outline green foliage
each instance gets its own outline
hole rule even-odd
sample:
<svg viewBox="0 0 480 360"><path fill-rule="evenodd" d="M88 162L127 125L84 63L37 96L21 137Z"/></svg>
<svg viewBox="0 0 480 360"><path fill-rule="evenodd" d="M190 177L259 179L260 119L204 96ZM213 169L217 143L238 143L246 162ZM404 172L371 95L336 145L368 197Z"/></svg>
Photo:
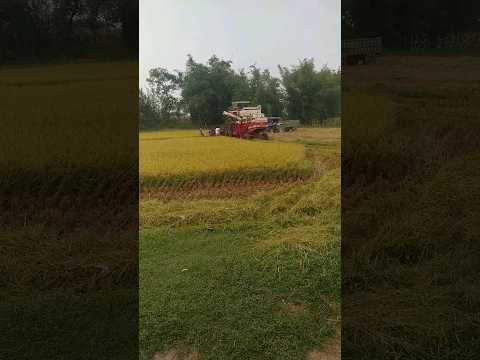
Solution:
<svg viewBox="0 0 480 360"><path fill-rule="evenodd" d="M264 113L271 116L280 116L284 115L284 105L285 95L281 86L281 82L279 79L272 77L268 70L263 70L263 72L255 66L251 66L250 71L251 77L250 81L251 97L251 102L255 105L260 104Z"/></svg>
<svg viewBox="0 0 480 360"><path fill-rule="evenodd" d="M252 93L250 85L250 81L248 75L243 68L238 72L240 73L235 74L234 81L234 87L233 98L239 101L246 100L244 99L249 99L252 97Z"/></svg>
<svg viewBox="0 0 480 360"><path fill-rule="evenodd" d="M176 74L171 73L167 70L163 68L156 68L150 70L148 79L147 80L150 88L152 100L157 103L159 116L165 123L171 120L173 116L179 116L180 109L179 104L179 99L175 96L175 92L179 89L180 81L180 77Z"/></svg>
<svg viewBox="0 0 480 360"><path fill-rule="evenodd" d="M148 93L141 89L139 91L139 126L140 130L160 128L161 126L159 110L154 98Z"/></svg>
<svg viewBox="0 0 480 360"><path fill-rule="evenodd" d="M216 56L212 56L206 65L195 62L189 54L186 66L186 71L183 77L181 94L186 108L190 114L192 122L198 125L209 124L213 124L222 122L222 112L231 105L235 80L235 75L234 71L231 67L231 62L218 59Z"/></svg>
<svg viewBox="0 0 480 360"><path fill-rule="evenodd" d="M298 118L304 123L317 119L324 120L328 117L332 117L337 116L340 112L340 73L324 66L320 71L316 71L313 59L303 59L300 64L289 69L288 68L279 66L283 84L286 90L288 102L287 109L290 118Z"/></svg>
<svg viewBox="0 0 480 360"><path fill-rule="evenodd" d="M28 62L45 61L62 58L101 57L119 55L137 56L138 50L138 1L132 0L16 0L1 0L0 5L0 36L0 62ZM119 29L115 24L121 24Z"/></svg>

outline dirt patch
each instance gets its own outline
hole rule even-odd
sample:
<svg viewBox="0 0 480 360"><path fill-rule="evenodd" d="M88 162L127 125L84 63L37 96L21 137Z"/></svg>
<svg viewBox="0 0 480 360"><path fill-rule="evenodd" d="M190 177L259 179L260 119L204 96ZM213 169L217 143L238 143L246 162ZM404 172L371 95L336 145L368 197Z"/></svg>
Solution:
<svg viewBox="0 0 480 360"><path fill-rule="evenodd" d="M338 335L333 338L328 340L320 350L314 350L310 351L307 355L307 360L341 360L341 339L339 335Z"/></svg>
<svg viewBox="0 0 480 360"><path fill-rule="evenodd" d="M174 348L163 352L157 352L152 359L153 360L197 360L199 359L199 355L198 353L194 351L190 351L182 350Z"/></svg>

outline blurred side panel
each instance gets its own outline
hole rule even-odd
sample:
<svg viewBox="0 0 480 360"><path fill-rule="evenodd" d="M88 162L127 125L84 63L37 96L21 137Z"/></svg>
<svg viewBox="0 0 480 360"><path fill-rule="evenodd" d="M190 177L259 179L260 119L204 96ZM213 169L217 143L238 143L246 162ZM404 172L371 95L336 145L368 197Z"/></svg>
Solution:
<svg viewBox="0 0 480 360"><path fill-rule="evenodd" d="M0 3L1 50L0 55L0 226L0 316L1 320L0 351L2 359L134 359L138 353L138 33L138 2L126 0L84 1L47 1L5 0Z"/></svg>
<svg viewBox="0 0 480 360"><path fill-rule="evenodd" d="M343 1L342 12L343 42L342 95L342 359L474 359L480 351L479 333L480 292L478 288L480 244L478 240L480 211L480 172L478 151L480 142L480 68L477 63L480 49L480 4L472 1L451 2L385 1Z"/></svg>

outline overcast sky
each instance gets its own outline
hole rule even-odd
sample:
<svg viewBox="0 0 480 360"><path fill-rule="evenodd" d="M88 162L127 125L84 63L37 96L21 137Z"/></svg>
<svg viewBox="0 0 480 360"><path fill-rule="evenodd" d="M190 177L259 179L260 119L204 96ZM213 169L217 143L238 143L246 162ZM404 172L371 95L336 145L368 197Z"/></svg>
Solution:
<svg viewBox="0 0 480 360"><path fill-rule="evenodd" d="M213 53L226 60L232 60L234 69L246 68L253 64L270 70L275 76L279 76L277 65L295 65L299 59L314 57L317 68L326 64L332 68L339 68L340 64L341 45L340 0L140 0L140 85L144 87L149 68L162 67L172 70L184 70L187 54L191 54L195 61L205 63Z"/></svg>

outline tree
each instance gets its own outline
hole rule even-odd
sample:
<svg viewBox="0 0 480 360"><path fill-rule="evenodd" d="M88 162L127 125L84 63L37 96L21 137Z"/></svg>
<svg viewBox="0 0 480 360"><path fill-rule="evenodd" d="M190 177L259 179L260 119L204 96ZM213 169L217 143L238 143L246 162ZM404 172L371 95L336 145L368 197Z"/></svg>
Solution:
<svg viewBox="0 0 480 360"><path fill-rule="evenodd" d="M85 21L89 29L94 43L97 42L98 32L103 29L103 30L112 29L119 18L118 13L119 12L118 5L118 1L112 0L85 0Z"/></svg>
<svg viewBox="0 0 480 360"><path fill-rule="evenodd" d="M450 34L465 32L478 32L480 28L480 1L429 0L422 1L406 0L366 0L362 1L352 0L342 0L342 34L349 37L382 36L386 47L394 49L408 49L411 45L411 40L417 37L423 37L428 40L430 47L434 45L438 38Z"/></svg>
<svg viewBox="0 0 480 360"><path fill-rule="evenodd" d="M176 74L170 72L163 68L156 68L149 71L149 77L147 80L152 94L156 99L159 109L159 115L163 122L170 122L174 116L178 116L179 110L179 100L175 93L180 89L180 77Z"/></svg>
<svg viewBox="0 0 480 360"><path fill-rule="evenodd" d="M56 58L96 57L104 52L105 45L112 44L106 48L119 53L125 53L124 48L128 49L129 55L138 55L138 0L1 0L0 8L0 63L22 61L27 62L46 61ZM105 34L104 43L97 43L98 32L103 29ZM122 39L124 46L118 45Z"/></svg>
<svg viewBox="0 0 480 360"><path fill-rule="evenodd" d="M194 61L192 57L188 56L186 67L182 83L182 98L187 109L191 115L192 122L197 125L216 124L223 122L223 111L229 107L233 101L249 101L254 105L262 105L262 109L267 115L278 116L282 115L284 109L283 94L280 80L271 76L268 70L263 71L255 66L250 66L248 74L242 69L238 73L233 70L230 61L222 60L213 55L206 64L201 64Z"/></svg>
<svg viewBox="0 0 480 360"><path fill-rule="evenodd" d="M287 95L287 111L290 118L298 118L301 122L305 124L315 119L323 119L327 116L334 116L338 114L340 110L340 73L324 67L319 71L315 71L314 59L304 59L296 66L289 68L279 66L283 85Z"/></svg>
<svg viewBox="0 0 480 360"><path fill-rule="evenodd" d="M121 23L122 35L123 40L127 47L129 51L133 54L137 54L139 46L139 0L114 0L118 3L117 7L118 11L118 19Z"/></svg>
<svg viewBox="0 0 480 360"><path fill-rule="evenodd" d="M250 87L249 80L248 76L242 68L239 73L235 73L233 81L234 82L233 89L233 94L232 96L234 101L244 101L252 99L252 92Z"/></svg>
<svg viewBox="0 0 480 360"><path fill-rule="evenodd" d="M232 69L232 63L213 56L204 64L197 62L188 54L185 72L170 72L163 68L151 69L147 80L153 101L157 106L161 126L169 125L179 119L179 115L184 111L189 113L192 124L198 126L223 124L223 111L229 107L233 101L245 100L254 105L261 105L263 113L268 116L287 116L297 118L306 123L315 119L323 119L340 113L340 73L324 66L319 72L315 68L313 60L304 60L297 66L289 68L280 67L282 80L272 76L268 70L263 70L252 64L247 74L243 69L237 72Z"/></svg>
<svg viewBox="0 0 480 360"><path fill-rule="evenodd" d="M161 120L158 108L153 96L152 96L141 89L139 91L139 127L141 130L152 129L156 129L161 127Z"/></svg>
<svg viewBox="0 0 480 360"><path fill-rule="evenodd" d="M278 78L272 77L268 70L263 70L263 71L254 65L249 67L249 76L247 80L250 96L245 98L250 101L253 105L261 105L264 113L270 116L280 116L283 114L284 106L283 102L284 96L281 86L281 82Z"/></svg>
<svg viewBox="0 0 480 360"><path fill-rule="evenodd" d="M319 119L325 120L328 117L333 117L338 115L341 111L341 76L339 71L335 71L325 66L317 73L317 81L322 84L318 100L319 104L318 109L320 109L320 115Z"/></svg>
<svg viewBox="0 0 480 360"><path fill-rule="evenodd" d="M223 111L231 104L234 92L235 85L238 84L239 78L235 74L231 67L231 62L222 60L215 56L211 57L206 64L201 64L194 61L192 57L188 55L185 73L183 75L181 93L185 107L190 114L192 122L197 125L212 124L216 124L223 121Z"/></svg>

